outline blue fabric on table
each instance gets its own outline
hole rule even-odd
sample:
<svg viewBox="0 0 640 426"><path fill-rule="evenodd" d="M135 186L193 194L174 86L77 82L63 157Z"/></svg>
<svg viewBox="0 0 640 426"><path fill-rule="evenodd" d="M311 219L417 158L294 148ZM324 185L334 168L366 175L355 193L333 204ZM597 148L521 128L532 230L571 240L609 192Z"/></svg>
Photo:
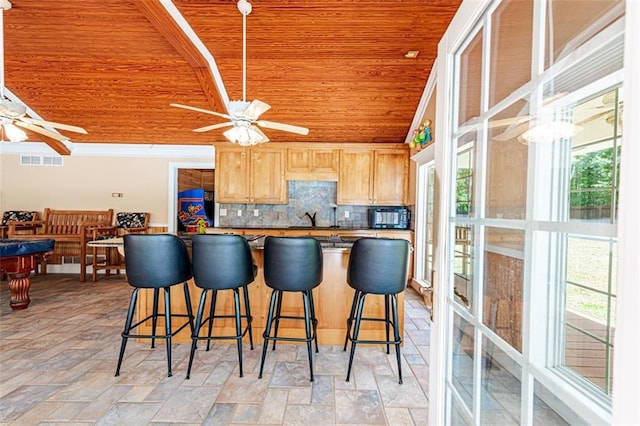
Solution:
<svg viewBox="0 0 640 426"><path fill-rule="evenodd" d="M6 239L2 239L0 242L0 257L19 256L52 251L55 245L55 239L28 240Z"/></svg>

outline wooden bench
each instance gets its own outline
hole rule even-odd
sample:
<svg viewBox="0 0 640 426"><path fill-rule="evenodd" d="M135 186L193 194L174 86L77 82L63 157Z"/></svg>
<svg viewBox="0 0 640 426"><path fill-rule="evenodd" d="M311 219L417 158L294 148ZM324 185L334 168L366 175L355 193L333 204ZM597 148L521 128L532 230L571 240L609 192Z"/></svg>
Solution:
<svg viewBox="0 0 640 426"><path fill-rule="evenodd" d="M18 229L14 223L9 224L8 234L10 238L23 240L44 239L52 239L56 241L54 254L58 251L59 243L74 245L80 256L80 281L86 281L87 257L87 243L96 237L94 228L110 226L113 220L113 209L101 211L87 210L57 210L46 208L43 215L43 219L34 222L38 227L36 233L32 235L23 235L16 233ZM46 259L43 259L41 272L46 275Z"/></svg>

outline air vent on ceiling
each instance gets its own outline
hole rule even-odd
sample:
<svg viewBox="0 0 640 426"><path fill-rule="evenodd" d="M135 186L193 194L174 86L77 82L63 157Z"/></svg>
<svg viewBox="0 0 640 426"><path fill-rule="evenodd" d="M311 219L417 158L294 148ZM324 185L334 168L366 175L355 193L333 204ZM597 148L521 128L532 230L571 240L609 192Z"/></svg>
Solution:
<svg viewBox="0 0 640 426"><path fill-rule="evenodd" d="M24 155L20 155L20 165L27 166L45 165L46 166L63 166L63 158L59 156L44 156Z"/></svg>

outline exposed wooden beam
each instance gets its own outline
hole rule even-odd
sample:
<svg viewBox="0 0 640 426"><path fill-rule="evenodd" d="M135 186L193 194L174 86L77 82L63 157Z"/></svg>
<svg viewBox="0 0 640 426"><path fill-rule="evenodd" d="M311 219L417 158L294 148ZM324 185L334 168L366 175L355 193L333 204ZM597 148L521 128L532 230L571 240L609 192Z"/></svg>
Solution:
<svg viewBox="0 0 640 426"><path fill-rule="evenodd" d="M204 93L210 105L211 109L218 111L226 111L225 96L222 96L218 87L212 76L218 70L211 70L209 63L198 48L176 22L159 0L143 0L135 2L139 9L158 31L193 68Z"/></svg>
<svg viewBox="0 0 640 426"><path fill-rule="evenodd" d="M71 153L70 149L62 142L56 139L48 137L43 135L38 136L50 147L56 152L61 155L70 155Z"/></svg>

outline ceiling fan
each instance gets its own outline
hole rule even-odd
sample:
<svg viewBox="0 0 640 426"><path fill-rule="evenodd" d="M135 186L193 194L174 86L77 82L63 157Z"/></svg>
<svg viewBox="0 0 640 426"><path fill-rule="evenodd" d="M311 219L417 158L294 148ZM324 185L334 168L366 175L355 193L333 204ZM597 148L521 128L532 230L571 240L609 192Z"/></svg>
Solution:
<svg viewBox="0 0 640 426"><path fill-rule="evenodd" d="M5 136L12 142L19 142L27 139L27 134L21 128L26 129L61 142L67 141L70 139L55 130L57 129L69 131L78 133L87 134L85 129L77 126L36 119L27 116L27 108L24 104L5 98L4 91L5 87L4 82L4 56L3 11L11 8L11 3L7 0L2 0L0 3L0 73L0 137L3 141Z"/></svg>
<svg viewBox="0 0 640 426"><path fill-rule="evenodd" d="M178 103L171 103L172 106L225 118L228 122L214 124L194 129L193 132L203 132L228 127L232 127L223 133L226 138L232 142L244 146L267 142L269 138L263 133L260 127L267 129L278 130L303 135L310 133L308 128L282 123L258 119L260 115L272 108L266 103L257 99L250 102L246 101L246 16L252 12L252 4L247 0L238 0L237 7L243 17L243 100L230 101L227 106L228 114L208 110Z"/></svg>
<svg viewBox="0 0 640 426"><path fill-rule="evenodd" d="M491 138L494 141L502 142L516 139L520 142L526 144L534 142L541 142L567 138L574 136L582 130L582 126L574 124L573 122L539 117L526 114L519 114L515 117L498 120L490 121L488 128L493 128L506 127L505 130ZM546 107L567 95L567 92L560 92L543 100L542 106Z"/></svg>

